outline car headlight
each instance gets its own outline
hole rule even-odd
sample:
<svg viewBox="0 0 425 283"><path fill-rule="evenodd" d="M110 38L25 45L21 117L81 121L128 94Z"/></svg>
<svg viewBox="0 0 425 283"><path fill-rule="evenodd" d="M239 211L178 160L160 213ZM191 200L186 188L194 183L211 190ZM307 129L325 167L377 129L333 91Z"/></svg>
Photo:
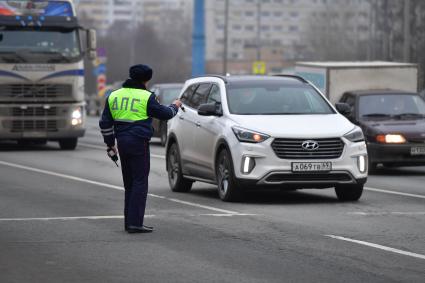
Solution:
<svg viewBox="0 0 425 283"><path fill-rule="evenodd" d="M242 128L240 127L235 126L231 128L239 141L244 142L255 143L259 143L265 141L271 136Z"/></svg>
<svg viewBox="0 0 425 283"><path fill-rule="evenodd" d="M360 127L355 127L354 129L344 135L345 138L352 142L360 142L365 140L363 133Z"/></svg>
<svg viewBox="0 0 425 283"><path fill-rule="evenodd" d="M383 135L385 134L381 134L376 136L376 141L380 143L392 143L399 144L407 142L403 135L397 134L389 134Z"/></svg>

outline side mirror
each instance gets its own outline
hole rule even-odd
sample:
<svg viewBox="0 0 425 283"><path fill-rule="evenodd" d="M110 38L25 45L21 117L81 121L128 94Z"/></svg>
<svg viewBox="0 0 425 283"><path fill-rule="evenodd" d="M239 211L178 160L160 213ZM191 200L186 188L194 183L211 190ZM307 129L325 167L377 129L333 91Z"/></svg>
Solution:
<svg viewBox="0 0 425 283"><path fill-rule="evenodd" d="M202 116L221 116L222 114L222 112L220 108L220 104L219 104L215 102L211 103L201 104L198 109L198 114Z"/></svg>
<svg viewBox="0 0 425 283"><path fill-rule="evenodd" d="M351 116L351 108L348 104L344 103L336 103L335 105L338 112L345 116L345 117L350 118Z"/></svg>
<svg viewBox="0 0 425 283"><path fill-rule="evenodd" d="M97 40L96 37L96 30L92 29L88 29L87 32L87 43L88 55L90 59L95 59L96 57Z"/></svg>

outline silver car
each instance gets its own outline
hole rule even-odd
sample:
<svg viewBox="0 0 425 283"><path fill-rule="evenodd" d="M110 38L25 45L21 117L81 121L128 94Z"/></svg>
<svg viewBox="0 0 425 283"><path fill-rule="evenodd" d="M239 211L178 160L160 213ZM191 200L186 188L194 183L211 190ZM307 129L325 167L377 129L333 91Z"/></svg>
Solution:
<svg viewBox="0 0 425 283"><path fill-rule="evenodd" d="M338 198L343 201L354 201L360 199L367 176L367 151L362 130L339 113L315 87L300 77L290 76L271 77L267 76L207 76L187 80L180 98L184 106L184 111L180 111L169 123L166 150L166 164L171 190L178 192L186 192L190 190L194 181L199 181L217 184L219 197L225 201L237 200L246 189L261 189L267 187L274 187L284 189L323 188L334 187ZM339 111L347 111L348 106L341 103Z"/></svg>

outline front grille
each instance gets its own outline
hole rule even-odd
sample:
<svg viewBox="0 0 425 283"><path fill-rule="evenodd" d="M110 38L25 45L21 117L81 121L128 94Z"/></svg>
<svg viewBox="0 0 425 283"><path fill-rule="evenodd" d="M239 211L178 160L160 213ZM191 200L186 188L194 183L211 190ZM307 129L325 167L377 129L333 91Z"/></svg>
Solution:
<svg viewBox="0 0 425 283"><path fill-rule="evenodd" d="M34 131L46 131L51 132L58 131L58 127L57 122L56 120L12 120L10 124L9 123L11 132L15 132Z"/></svg>
<svg viewBox="0 0 425 283"><path fill-rule="evenodd" d="M72 86L63 84L4 84L0 86L0 99L10 101L35 100L50 100L56 98L61 98L66 97L68 98L72 96Z"/></svg>
<svg viewBox="0 0 425 283"><path fill-rule="evenodd" d="M25 108L17 107L13 107L11 111L12 116L25 117L39 117L52 116L56 116L57 114L57 108L55 107L46 108L42 107L29 107Z"/></svg>
<svg viewBox="0 0 425 283"><path fill-rule="evenodd" d="M344 146L343 141L339 138L312 139L296 139L276 138L272 143L272 148L277 156L282 159L332 159L339 158L343 152ZM307 140L313 140L317 142L320 146L315 150L306 150L302 147L302 143Z"/></svg>
<svg viewBox="0 0 425 283"><path fill-rule="evenodd" d="M299 183L306 182L347 182L352 181L351 176L347 173L307 173L309 174L303 173L294 173L288 174L280 173L276 173L267 177L265 181L270 183L293 182Z"/></svg>

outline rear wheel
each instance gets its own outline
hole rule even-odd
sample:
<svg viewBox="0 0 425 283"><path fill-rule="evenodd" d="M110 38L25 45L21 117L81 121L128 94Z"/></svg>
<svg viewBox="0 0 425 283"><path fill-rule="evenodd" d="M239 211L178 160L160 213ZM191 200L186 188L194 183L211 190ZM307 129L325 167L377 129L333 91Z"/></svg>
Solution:
<svg viewBox="0 0 425 283"><path fill-rule="evenodd" d="M233 165L230 154L227 149L223 149L219 154L217 159L216 168L216 178L218 186L218 193L221 200L226 201L236 201L240 199L241 195L240 187L235 177Z"/></svg>
<svg viewBox="0 0 425 283"><path fill-rule="evenodd" d="M362 194L363 190L363 185L355 184L350 184L346 185L340 185L335 187L335 191L337 196L340 201L355 201L359 200Z"/></svg>
<svg viewBox="0 0 425 283"><path fill-rule="evenodd" d="M78 140L77 138L70 138L66 139L63 139L59 140L59 144L61 149L64 150L74 150L76 148Z"/></svg>
<svg viewBox="0 0 425 283"><path fill-rule="evenodd" d="M167 157L168 169L167 167L169 184L172 191L177 192L190 192L193 182L193 181L186 179L182 174L181 164L179 150L177 144L173 143L167 152Z"/></svg>

